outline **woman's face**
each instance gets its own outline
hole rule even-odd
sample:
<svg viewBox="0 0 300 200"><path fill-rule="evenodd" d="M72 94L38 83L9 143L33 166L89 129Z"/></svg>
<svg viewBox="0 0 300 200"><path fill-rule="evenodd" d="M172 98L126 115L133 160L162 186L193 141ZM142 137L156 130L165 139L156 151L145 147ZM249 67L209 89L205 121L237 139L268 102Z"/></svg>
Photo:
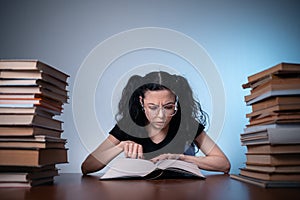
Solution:
<svg viewBox="0 0 300 200"><path fill-rule="evenodd" d="M164 89L166 90L150 91L146 91L144 95L144 100L140 97L141 102L144 106L145 114L149 122L149 126L152 128L161 130L167 127L169 127L168 126L175 112L176 113L175 107L175 103L176 99L174 93L173 94L170 90Z"/></svg>

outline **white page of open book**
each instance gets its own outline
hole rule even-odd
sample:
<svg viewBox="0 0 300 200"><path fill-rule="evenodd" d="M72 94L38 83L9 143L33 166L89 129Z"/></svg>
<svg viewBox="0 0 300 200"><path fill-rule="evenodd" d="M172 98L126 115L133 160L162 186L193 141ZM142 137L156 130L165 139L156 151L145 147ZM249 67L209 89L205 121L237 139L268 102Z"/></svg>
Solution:
<svg viewBox="0 0 300 200"><path fill-rule="evenodd" d="M145 176L157 168L155 164L150 161L145 160L141 159L120 158L119 158L113 161L109 167L110 167L108 171L101 177L101 179L108 178L113 178L127 176L141 176L139 177Z"/></svg>

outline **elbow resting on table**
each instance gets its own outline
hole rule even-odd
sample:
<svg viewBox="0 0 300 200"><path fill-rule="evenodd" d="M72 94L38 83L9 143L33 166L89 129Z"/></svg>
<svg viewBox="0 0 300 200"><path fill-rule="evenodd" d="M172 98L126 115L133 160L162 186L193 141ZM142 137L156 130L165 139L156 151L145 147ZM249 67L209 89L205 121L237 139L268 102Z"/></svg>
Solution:
<svg viewBox="0 0 300 200"><path fill-rule="evenodd" d="M221 171L225 173L226 174L228 174L231 168L231 166L230 161L226 158L224 158L222 169Z"/></svg>
<svg viewBox="0 0 300 200"><path fill-rule="evenodd" d="M94 157L95 156L89 155L86 160L82 163L81 168L82 174L85 175L89 174L90 173L96 172L100 170L106 166Z"/></svg>
<svg viewBox="0 0 300 200"><path fill-rule="evenodd" d="M81 171L83 175L87 175L89 173L87 169L86 170L85 166L83 162L81 166Z"/></svg>
<svg viewBox="0 0 300 200"><path fill-rule="evenodd" d="M95 171L90 169L89 169L88 165L86 161L84 161L81 166L81 171L83 175L87 175L88 174L93 172L91 171Z"/></svg>

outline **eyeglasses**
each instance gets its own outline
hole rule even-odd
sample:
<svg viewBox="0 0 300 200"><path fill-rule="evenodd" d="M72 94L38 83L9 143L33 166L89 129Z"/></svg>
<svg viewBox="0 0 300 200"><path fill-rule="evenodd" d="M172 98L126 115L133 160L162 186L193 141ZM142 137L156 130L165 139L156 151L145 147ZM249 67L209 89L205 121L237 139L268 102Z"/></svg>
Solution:
<svg viewBox="0 0 300 200"><path fill-rule="evenodd" d="M176 114L178 109L177 106L178 99L176 96L176 100L175 103L170 103L162 106L156 105L148 105L146 108L142 103L142 107L147 110L147 111L150 115L154 117L158 115L160 110L162 110L163 114L170 117L175 115Z"/></svg>

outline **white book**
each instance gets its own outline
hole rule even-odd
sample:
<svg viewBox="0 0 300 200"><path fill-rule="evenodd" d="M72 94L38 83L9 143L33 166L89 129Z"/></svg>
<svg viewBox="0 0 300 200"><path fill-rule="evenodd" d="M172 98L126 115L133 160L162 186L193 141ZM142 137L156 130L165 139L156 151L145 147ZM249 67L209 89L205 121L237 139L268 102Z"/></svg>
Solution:
<svg viewBox="0 0 300 200"><path fill-rule="evenodd" d="M117 158L111 163L110 167L106 173L100 178L101 180L108 179L133 179L154 179L162 177L167 174L178 177L192 177L204 179L205 178L198 167L195 164L179 160L164 160L154 163L148 160L140 159L121 158Z"/></svg>
<svg viewBox="0 0 300 200"><path fill-rule="evenodd" d="M248 133L259 132L266 131L267 129L274 128L299 128L300 130L300 124L295 124L292 123L288 124L274 124L258 125L245 128L244 129L244 134Z"/></svg>
<svg viewBox="0 0 300 200"><path fill-rule="evenodd" d="M255 132L250 132L241 134L241 139L242 145L248 145L265 144L269 144L273 145L278 144L299 144L300 142L300 128L265 128L267 129Z"/></svg>
<svg viewBox="0 0 300 200"><path fill-rule="evenodd" d="M300 95L300 89L293 89L289 90L277 90L269 91L263 94L258 96L259 97L254 98L251 100L245 103L249 106L255 103L270 97L277 96L284 96L291 95L289 96L296 95Z"/></svg>

